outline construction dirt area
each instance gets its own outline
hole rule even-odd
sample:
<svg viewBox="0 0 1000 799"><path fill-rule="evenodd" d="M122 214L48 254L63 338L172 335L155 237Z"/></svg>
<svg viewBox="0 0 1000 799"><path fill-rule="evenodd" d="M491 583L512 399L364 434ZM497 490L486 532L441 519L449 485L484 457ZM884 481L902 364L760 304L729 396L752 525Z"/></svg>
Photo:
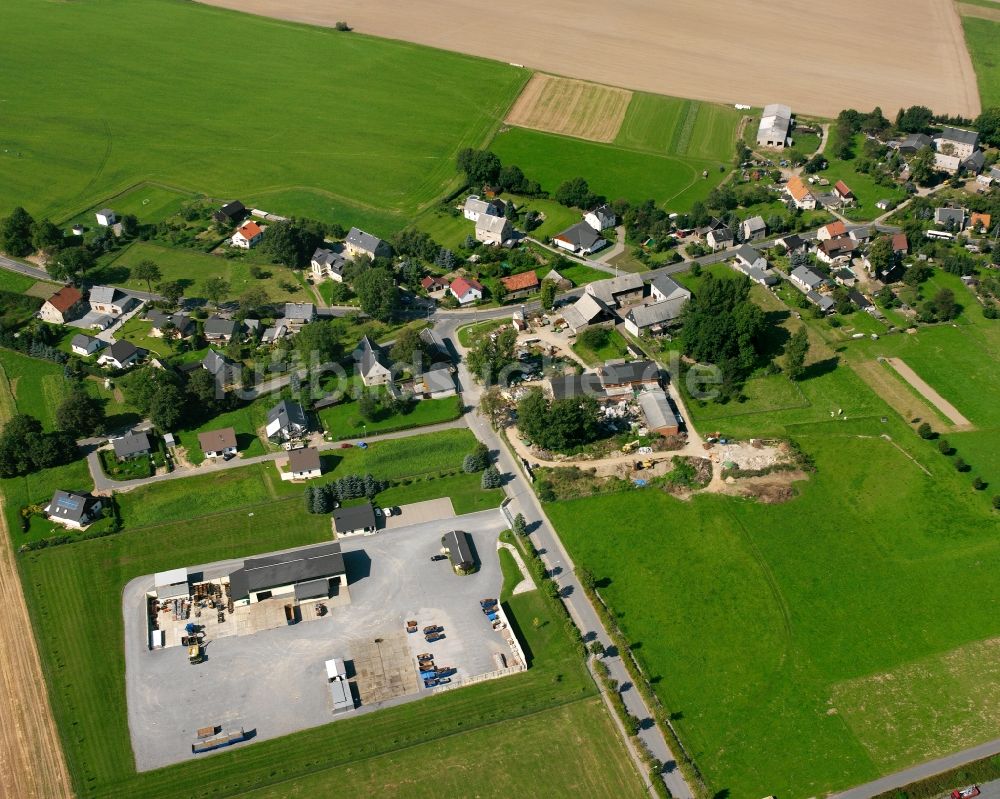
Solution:
<svg viewBox="0 0 1000 799"><path fill-rule="evenodd" d="M69 777L48 699L40 662L2 510L0 502L0 605L3 609L0 619L0 797L16 797L22 799L72 796Z"/></svg>
<svg viewBox="0 0 1000 799"><path fill-rule="evenodd" d="M206 755L191 752L200 729L245 730L246 739L262 740L403 703L487 677L500 677L524 667L522 650L511 642L508 625L488 618L480 601L498 596L502 581L497 551L497 536L508 524L496 509L447 519L430 520L368 536L341 538L347 583L336 602L325 598L321 614L313 603L299 602L297 618L288 623L284 610L288 599L265 599L224 614L227 619L216 625L213 613L196 617L161 613L160 627L167 640L162 648L150 648L146 608L155 577L150 574L130 581L123 591L128 717L137 770L143 771ZM448 559L431 560L441 552L443 532L458 529L468 533L479 570L467 575L457 575ZM232 573L244 561L227 561L191 567L188 572L196 594L208 582ZM332 659L342 659L352 705L339 705L325 666ZM189 650L177 640L187 621L203 632L203 662L189 662ZM449 678L443 682L424 682L428 660ZM244 624L240 610L250 611Z"/></svg>
<svg viewBox="0 0 1000 799"><path fill-rule="evenodd" d="M776 4L758 0L731 0L725 4L690 0L625 0L608 9L565 0L514 0L490 8L486 25L482 6L462 0L418 0L403 4L384 0L206 0L208 4L260 15L331 27L344 19L358 32L467 53L550 73L631 89L694 99L761 106L771 102L787 103L798 113L833 116L846 107L868 110L877 105L889 111L918 103L938 112L973 117L981 110L976 80L955 4L938 0L843 0L837 3ZM835 49L826 45L825 33L844 29L845 20L852 21L850 36L838 36Z"/></svg>

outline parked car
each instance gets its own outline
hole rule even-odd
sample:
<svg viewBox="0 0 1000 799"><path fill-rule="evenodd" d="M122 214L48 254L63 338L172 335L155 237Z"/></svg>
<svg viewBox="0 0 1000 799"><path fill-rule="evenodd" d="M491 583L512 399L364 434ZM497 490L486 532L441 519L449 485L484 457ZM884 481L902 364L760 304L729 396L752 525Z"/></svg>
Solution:
<svg viewBox="0 0 1000 799"><path fill-rule="evenodd" d="M954 789L951 794L952 799L968 799L980 795L980 789L976 784L962 789Z"/></svg>
<svg viewBox="0 0 1000 799"><path fill-rule="evenodd" d="M447 560L447 556L443 554L437 554L432 556L431 556L430 560L433 562Z"/></svg>
<svg viewBox="0 0 1000 799"><path fill-rule="evenodd" d="M388 507L381 509L382 514L386 517L391 517L394 515L394 511L392 507Z"/></svg>
<svg viewBox="0 0 1000 799"><path fill-rule="evenodd" d="M378 507L374 507L374 514L377 518L381 518L383 514L382 509Z"/></svg>

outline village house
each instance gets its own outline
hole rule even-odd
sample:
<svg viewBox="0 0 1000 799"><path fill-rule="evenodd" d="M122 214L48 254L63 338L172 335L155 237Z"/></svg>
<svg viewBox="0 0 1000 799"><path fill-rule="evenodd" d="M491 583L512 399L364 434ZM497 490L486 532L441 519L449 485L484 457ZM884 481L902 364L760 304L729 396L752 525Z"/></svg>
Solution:
<svg viewBox="0 0 1000 799"><path fill-rule="evenodd" d="M118 316L127 313L140 304L140 300L113 287L103 286L95 286L90 289L89 300L91 309L96 312L113 316Z"/></svg>
<svg viewBox="0 0 1000 799"><path fill-rule="evenodd" d="M610 307L619 307L636 303L642 300L645 287L641 276L635 273L624 273L616 277L593 282L587 285L585 292L599 298L606 305Z"/></svg>
<svg viewBox="0 0 1000 799"><path fill-rule="evenodd" d="M38 314L39 318L43 321L55 324L62 324L77 319L85 313L88 307L79 289L71 286L65 286L57 291L44 302Z"/></svg>
<svg viewBox="0 0 1000 799"><path fill-rule="evenodd" d="M321 458L318 450L312 446L290 450L287 465L287 472L282 474L284 478L286 473L291 480L304 480L313 479L321 476L322 472Z"/></svg>
<svg viewBox="0 0 1000 799"><path fill-rule="evenodd" d="M539 290L540 284L537 275L533 270L528 271L505 277L500 280L506 292L506 299L514 299L526 297Z"/></svg>
<svg viewBox="0 0 1000 799"><path fill-rule="evenodd" d="M606 240L601 237L598 232L585 221L581 221L553 237L552 242L558 247L574 253L591 254L607 245Z"/></svg>
<svg viewBox="0 0 1000 799"><path fill-rule="evenodd" d="M851 189L841 180L837 180L833 188L833 194L840 200L842 204L847 205L854 204L856 201L856 197Z"/></svg>
<svg viewBox="0 0 1000 799"><path fill-rule="evenodd" d="M426 276L421 281L421 287L426 291L429 296L436 298L442 297L447 291L449 287L449 282L442 277L436 276Z"/></svg>
<svg viewBox="0 0 1000 799"><path fill-rule="evenodd" d="M248 250L257 246L262 240L264 236L264 229L259 226L255 221L248 221L243 224L233 235L231 239L232 246L239 248Z"/></svg>
<svg viewBox="0 0 1000 799"><path fill-rule="evenodd" d="M802 210L815 210L817 203L816 198L800 177L796 175L790 178L787 183L784 190L789 196L796 207Z"/></svg>
<svg viewBox="0 0 1000 799"><path fill-rule="evenodd" d="M270 442L278 444L302 437L309 429L305 412L299 403L291 400L282 400L268 411L265 429L266 436Z"/></svg>
<svg viewBox="0 0 1000 799"><path fill-rule="evenodd" d="M846 226L843 222L839 220L828 224L818 229L816 238L821 241L835 238L846 235L847 231Z"/></svg>
<svg viewBox="0 0 1000 799"><path fill-rule="evenodd" d="M766 223L762 217L758 215L745 220L741 224L741 230L744 242L751 242L766 237L767 229Z"/></svg>
<svg viewBox="0 0 1000 799"><path fill-rule="evenodd" d="M235 320L227 319L217 315L214 315L205 320L203 327L203 334L206 340L212 342L229 342L236 334L240 324Z"/></svg>
<svg viewBox="0 0 1000 799"><path fill-rule="evenodd" d="M611 397L621 396L642 389L654 389L660 387L659 368L655 361L645 360L636 361L608 362L596 369L596 373L600 379L603 390Z"/></svg>
<svg viewBox="0 0 1000 799"><path fill-rule="evenodd" d="M477 281L471 278L463 277L457 277L451 284L449 288L450 292L461 305L465 305L470 304L482 299L484 294L484 287Z"/></svg>
<svg viewBox="0 0 1000 799"><path fill-rule="evenodd" d="M906 256L909 252L909 245L906 233L900 232L893 235L891 239L891 244L893 252Z"/></svg>
<svg viewBox="0 0 1000 799"><path fill-rule="evenodd" d="M638 403L644 418L646 427L650 432L665 436L677 435L680 429L680 418L667 394L661 388L657 387L642 391L638 396Z"/></svg>
<svg viewBox="0 0 1000 799"><path fill-rule="evenodd" d="M475 224L475 239L482 243L493 246L501 246L512 238L514 230L509 221L505 217L486 214L481 214Z"/></svg>
<svg viewBox="0 0 1000 799"><path fill-rule="evenodd" d="M829 295L821 294L813 289L805 293L808 300L819 308L822 313L827 314L835 311L835 302Z"/></svg>
<svg viewBox="0 0 1000 799"><path fill-rule="evenodd" d="M659 335L665 332L671 327L679 323L684 306L687 301L687 297L675 297L673 298L631 308L624 318L624 327L632 335L637 337L645 334L654 335Z"/></svg>
<svg viewBox="0 0 1000 799"><path fill-rule="evenodd" d="M739 247L736 251L735 256L736 263L748 269L755 267L762 270L767 269L768 263L765 257L756 249L750 245L744 244Z"/></svg>
<svg viewBox="0 0 1000 799"><path fill-rule="evenodd" d="M306 325L316 320L317 316L316 308L313 303L303 303L287 302L284 306L282 322L292 333L297 332Z"/></svg>
<svg viewBox="0 0 1000 799"><path fill-rule="evenodd" d="M235 200L225 204L218 210L213 213L213 220L221 224L232 225L236 225L243 221L249 214L249 212L241 201Z"/></svg>
<svg viewBox="0 0 1000 799"><path fill-rule="evenodd" d="M969 218L968 227L969 230L976 233L984 233L989 232L992 220L991 214L986 213L972 212Z"/></svg>
<svg viewBox="0 0 1000 799"><path fill-rule="evenodd" d="M658 275L650 282L650 295L654 302L660 302L679 298L686 302L691 296L691 292L668 275Z"/></svg>
<svg viewBox="0 0 1000 799"><path fill-rule="evenodd" d="M235 382L236 372L236 364L213 349L209 349L205 354L201 362L202 368L209 372L215 379L216 386L224 392L226 388Z"/></svg>
<svg viewBox="0 0 1000 799"><path fill-rule="evenodd" d="M263 332L261 336L261 345L272 345L284 338L290 333L287 327L280 319L274 326L267 327Z"/></svg>
<svg viewBox="0 0 1000 799"><path fill-rule="evenodd" d="M609 206L605 204L586 213L583 220L592 228L599 233L605 229L614 228L617 222L617 218L615 214Z"/></svg>
<svg viewBox="0 0 1000 799"><path fill-rule="evenodd" d="M175 338L185 338L195 333L195 323L188 315L180 312L169 315L158 309L151 309L145 315L146 319L151 322L150 335L157 338L163 338L168 330L171 331L171 336Z"/></svg>
<svg viewBox="0 0 1000 799"><path fill-rule="evenodd" d="M907 136L898 146L898 150L901 154L908 155L912 155L925 147L932 146L933 141L930 136L922 133L915 133Z"/></svg>
<svg viewBox="0 0 1000 799"><path fill-rule="evenodd" d="M388 384L392 378L392 371L390 362L383 349L365 336L361 340L352 353L352 357L355 362L357 371L364 385L368 387Z"/></svg>
<svg viewBox="0 0 1000 799"><path fill-rule="evenodd" d="M365 502L364 504L347 507L342 507L334 510L332 516L334 530L338 535L348 535L374 532L377 528L377 522L371 502Z"/></svg>
<svg viewBox="0 0 1000 799"><path fill-rule="evenodd" d="M961 159L957 156L946 153L936 152L934 156L936 170L945 172L949 174L953 174L957 172L961 165Z"/></svg>
<svg viewBox="0 0 1000 799"><path fill-rule="evenodd" d="M124 369L138 362L142 356L142 351L129 341L125 340L119 340L112 344L98 359L98 364L104 366L108 366L114 369Z"/></svg>
<svg viewBox="0 0 1000 799"><path fill-rule="evenodd" d="M113 449L117 460L122 461L131 460L145 455L149 455L152 451L152 443L147 433L131 431L121 437L113 440Z"/></svg>
<svg viewBox="0 0 1000 799"><path fill-rule="evenodd" d="M70 529L77 530L84 529L100 517L103 506L103 498L61 490L56 490L44 511L49 520Z"/></svg>
<svg viewBox="0 0 1000 799"><path fill-rule="evenodd" d="M809 268L804 266L799 266L792 271L790 275L791 281L798 289L804 293L809 291L813 291L824 285L825 279L820 275Z"/></svg>
<svg viewBox="0 0 1000 799"><path fill-rule="evenodd" d="M564 322L573 334L589 326L614 319L614 314L610 307L601 299L589 293L585 292L575 303L562 309L561 315Z"/></svg>
<svg viewBox="0 0 1000 799"><path fill-rule="evenodd" d="M318 247L314 252L311 258L310 265L314 280L319 281L329 279L339 282L343 282L343 269L347 262L344 256L344 247L338 244L328 248Z"/></svg>
<svg viewBox="0 0 1000 799"><path fill-rule="evenodd" d="M956 231L962 231L965 227L966 209L962 208L940 207L935 209L934 223L938 225Z"/></svg>
<svg viewBox="0 0 1000 799"><path fill-rule="evenodd" d="M854 251L857 247L857 243L850 236L840 236L835 238L821 241L816 253L817 258L821 261L828 264L832 264L841 259L849 259Z"/></svg>
<svg viewBox="0 0 1000 799"><path fill-rule="evenodd" d="M497 199L485 200L481 199L479 195L469 195L466 199L463 208L463 215L467 219L476 223L482 215L497 216L504 216L505 209L503 203Z"/></svg>
<svg viewBox="0 0 1000 799"><path fill-rule="evenodd" d="M790 234L776 239L776 243L784 248L786 253L790 254L804 250L808 247L808 242L804 239L796 234Z"/></svg>
<svg viewBox="0 0 1000 799"><path fill-rule="evenodd" d="M558 290L563 291L570 290L573 286L572 282L565 277L555 269L551 269L543 278L543 281L547 280L555 283Z"/></svg>
<svg viewBox="0 0 1000 799"><path fill-rule="evenodd" d="M852 227L848 232L849 237L859 245L865 245L871 238L871 229L867 226Z"/></svg>
<svg viewBox="0 0 1000 799"><path fill-rule="evenodd" d="M961 160L970 157L977 148L979 132L944 126L940 134L935 140L935 145L938 152L957 157Z"/></svg>
<svg viewBox="0 0 1000 799"><path fill-rule="evenodd" d="M84 357L88 357L98 351L104 346L104 342L99 339L81 333L74 335L71 341L71 348L73 353Z"/></svg>
<svg viewBox="0 0 1000 799"><path fill-rule="evenodd" d="M231 457L237 454L237 438L234 428L228 427L222 429L207 431L198 434L199 445L206 458L224 458Z"/></svg>
<svg viewBox="0 0 1000 799"><path fill-rule="evenodd" d="M117 222L117 214L111 209L105 208L96 212L95 216L98 225L102 227L113 227Z"/></svg>
<svg viewBox="0 0 1000 799"><path fill-rule="evenodd" d="M708 230L705 235L705 239L708 246L714 251L718 251L730 246L734 242L733 232L725 225Z"/></svg>
<svg viewBox="0 0 1000 799"><path fill-rule="evenodd" d="M415 394L427 399L440 399L455 396L457 392L452 369L445 366L438 366L424 372L418 377L414 379L413 389Z"/></svg>
<svg viewBox="0 0 1000 799"><path fill-rule="evenodd" d="M360 256L365 256L373 260L379 257L391 257L391 249L386 241L352 226L345 240L344 245L347 255L354 260Z"/></svg>
<svg viewBox="0 0 1000 799"><path fill-rule="evenodd" d="M761 119L758 128L756 139L757 146L775 149L783 149L791 144L789 134L791 127L792 114L790 106L774 103L764 107Z"/></svg>

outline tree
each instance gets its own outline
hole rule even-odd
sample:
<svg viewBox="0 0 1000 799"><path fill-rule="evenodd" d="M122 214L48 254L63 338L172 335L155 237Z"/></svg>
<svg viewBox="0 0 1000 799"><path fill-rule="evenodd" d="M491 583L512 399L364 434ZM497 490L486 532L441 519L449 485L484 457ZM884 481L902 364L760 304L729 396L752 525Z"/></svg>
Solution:
<svg viewBox="0 0 1000 799"><path fill-rule="evenodd" d="M427 356L426 346L418 330L410 326L400 331L390 351L390 355L393 361L414 364L421 368Z"/></svg>
<svg viewBox="0 0 1000 799"><path fill-rule="evenodd" d="M974 127L980 134L985 143L994 147L1000 147L1000 106L992 106L994 107L985 108L976 119L974 123Z"/></svg>
<svg viewBox="0 0 1000 799"><path fill-rule="evenodd" d="M125 214L121 220L121 227L122 235L127 238L134 238L138 235L140 227L138 218L133 214Z"/></svg>
<svg viewBox="0 0 1000 799"><path fill-rule="evenodd" d="M263 288L257 287L249 289L243 293L239 299L239 305L240 311L245 317L259 312L267 306L269 302L269 298L267 293Z"/></svg>
<svg viewBox="0 0 1000 799"><path fill-rule="evenodd" d="M481 479L481 487L485 490L500 488L502 485L502 478L497 468L491 465L483 471Z"/></svg>
<svg viewBox="0 0 1000 799"><path fill-rule="evenodd" d="M94 433L103 431L105 417L103 403L97 398L88 394L82 385L76 384L56 409L56 422L59 428L81 437L88 436Z"/></svg>
<svg viewBox="0 0 1000 799"><path fill-rule="evenodd" d="M457 166L459 170L464 172L470 185L474 187L495 184L498 180L502 165L500 160L495 154L488 150L476 150L469 148L465 148L458 153L457 160Z"/></svg>
<svg viewBox="0 0 1000 799"><path fill-rule="evenodd" d="M194 408L209 410L215 409L218 401L216 381L212 374L204 369L197 369L190 372L187 380L186 391Z"/></svg>
<svg viewBox="0 0 1000 799"><path fill-rule="evenodd" d="M557 289L555 281L548 279L542 281L540 288L540 299L541 307L545 310L551 310L554 306Z"/></svg>
<svg viewBox="0 0 1000 799"><path fill-rule="evenodd" d="M528 182L522 170L516 165L501 167L497 181L499 187L502 191L520 194L524 193Z"/></svg>
<svg viewBox="0 0 1000 799"><path fill-rule="evenodd" d="M1000 510L1000 495L995 495L992 499L992 505L995 510Z"/></svg>
<svg viewBox="0 0 1000 799"><path fill-rule="evenodd" d="M929 186L934 182L936 173L934 150L929 146L925 146L918 151L912 158L909 164L911 179L920 186Z"/></svg>
<svg viewBox="0 0 1000 799"><path fill-rule="evenodd" d="M952 448L950 444L947 440L942 438L938 442L938 448L941 454L946 455L946 456L952 454L954 450Z"/></svg>
<svg viewBox="0 0 1000 799"><path fill-rule="evenodd" d="M162 283L157 287L159 292L162 296L167 305L173 308L177 306L183 294L184 290L182 284L178 281L168 281Z"/></svg>
<svg viewBox="0 0 1000 799"><path fill-rule="evenodd" d="M467 454L463 460L463 470L470 473L482 471L490 465L490 456L488 447L478 440L476 445L471 453Z"/></svg>
<svg viewBox="0 0 1000 799"><path fill-rule="evenodd" d="M263 240L257 249L275 263L280 263L293 267L301 267L307 265L315 249L322 244L323 238L320 233L299 221L281 221L270 225Z"/></svg>
<svg viewBox="0 0 1000 799"><path fill-rule="evenodd" d="M486 385L506 383L507 373L517 362L515 351L517 332L510 326L493 335L483 336L468 354L467 359L470 371L482 382Z"/></svg>
<svg viewBox="0 0 1000 799"><path fill-rule="evenodd" d="M968 465L963 459L959 457L954 460L954 465L957 471L962 472L968 471L970 467Z"/></svg>
<svg viewBox="0 0 1000 799"><path fill-rule="evenodd" d="M62 230L47 218L46 218L32 224L32 245L34 249L45 253L50 254L61 248L64 238Z"/></svg>
<svg viewBox="0 0 1000 799"><path fill-rule="evenodd" d="M23 414L16 414L8 420L0 433L0 477L12 477L55 466L68 462L74 458L77 450L73 435L65 431L57 431L53 433L44 433L40 422L33 417Z"/></svg>
<svg viewBox="0 0 1000 799"><path fill-rule="evenodd" d="M814 174L827 168L827 162L822 153L815 153L806 163L803 168L803 171L808 174Z"/></svg>
<svg viewBox="0 0 1000 799"><path fill-rule="evenodd" d="M596 439L600 431L599 416L599 406L593 397L587 396L549 401L540 389L534 388L524 395L518 404L518 427L520 432L544 448L562 451L586 444Z"/></svg>
<svg viewBox="0 0 1000 799"><path fill-rule="evenodd" d="M934 433L930 424L925 421L918 426L917 432L921 439L928 440L934 437Z"/></svg>
<svg viewBox="0 0 1000 799"><path fill-rule="evenodd" d="M563 182L557 189L554 197L556 201L565 206L585 209L590 208L601 203L604 198L591 192L588 182L583 177L577 177Z"/></svg>
<svg viewBox="0 0 1000 799"><path fill-rule="evenodd" d="M869 248L868 259L873 271L874 275L878 276L887 272L894 264L896 256L893 250L891 239L887 237L880 237L873 242Z"/></svg>
<svg viewBox="0 0 1000 799"><path fill-rule="evenodd" d="M934 307L934 312L937 319L941 321L945 321L953 319L959 313L959 307L956 301L954 293L951 289L945 288L941 288L934 296L932 300Z"/></svg>
<svg viewBox="0 0 1000 799"><path fill-rule="evenodd" d="M973 481L973 486L975 490L980 491L984 490L987 486L987 484L981 477L977 476Z"/></svg>
<svg viewBox="0 0 1000 799"><path fill-rule="evenodd" d="M923 133L927 131L931 123L933 116L932 110L924 106L915 105L903 110L901 108L896 118L896 127L901 131L907 133Z"/></svg>
<svg viewBox="0 0 1000 799"><path fill-rule="evenodd" d="M0 221L0 251L16 257L20 257L30 254L34 250L32 238L32 230L34 221L30 214L21 206L14 208L10 215Z"/></svg>
<svg viewBox="0 0 1000 799"><path fill-rule="evenodd" d="M58 280L78 283L82 280L86 272L95 265L95 260L88 249L83 247L70 247L59 251L54 258L50 260L46 266L48 273Z"/></svg>
<svg viewBox="0 0 1000 799"><path fill-rule="evenodd" d="M362 391L362 393L358 400L358 411L360 416L366 421L371 422L375 420L379 410L379 404L377 399L373 392L367 388Z"/></svg>
<svg viewBox="0 0 1000 799"><path fill-rule="evenodd" d="M162 278L162 274L157 264L151 260L146 259L139 262L132 272L132 277L146 282L148 291L152 293L152 283L159 282Z"/></svg>
<svg viewBox="0 0 1000 799"><path fill-rule="evenodd" d="M577 340L581 346L592 351L597 351L606 346L610 338L610 330L606 328L594 326L585 329L578 335Z"/></svg>
<svg viewBox="0 0 1000 799"><path fill-rule="evenodd" d="M185 411L185 396L177 386L172 384L167 384L154 394L149 404L149 418L156 427L162 431L168 431L174 429L184 417Z"/></svg>
<svg viewBox="0 0 1000 799"><path fill-rule="evenodd" d="M527 527L525 518L522 513L518 513L514 518L512 526L513 532L517 535L523 537L527 535Z"/></svg>
<svg viewBox="0 0 1000 799"><path fill-rule="evenodd" d="M800 326L791 337L785 349L785 371L790 380L796 381L800 379L804 371L804 364L809 348L808 334L805 326Z"/></svg>
<svg viewBox="0 0 1000 799"><path fill-rule="evenodd" d="M489 388L481 395L480 399L479 408L482 414L489 420L492 427L497 430L500 420L506 412L507 408L507 402L498 388L494 386Z"/></svg>
<svg viewBox="0 0 1000 799"><path fill-rule="evenodd" d="M368 270L358 277L354 283L354 290L358 297L362 310L372 318L382 322L389 322L394 318L399 304L399 291L393 276L390 270L382 267L376 267Z"/></svg>
<svg viewBox="0 0 1000 799"><path fill-rule="evenodd" d="M340 340L337 329L337 323L331 319L327 321L317 321L304 326L295 337L295 347L305 362L324 364L335 361L342 355Z"/></svg>
<svg viewBox="0 0 1000 799"><path fill-rule="evenodd" d="M214 276L207 279L204 284L203 289L206 298L217 308L222 300L229 295L230 289L230 283L221 277Z"/></svg>

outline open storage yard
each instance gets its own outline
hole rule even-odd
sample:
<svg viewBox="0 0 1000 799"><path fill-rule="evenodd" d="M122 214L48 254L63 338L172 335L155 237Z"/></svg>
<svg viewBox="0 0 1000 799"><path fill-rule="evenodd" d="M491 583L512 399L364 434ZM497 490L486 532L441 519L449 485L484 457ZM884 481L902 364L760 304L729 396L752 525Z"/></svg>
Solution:
<svg viewBox="0 0 1000 799"><path fill-rule="evenodd" d="M742 102L760 106L779 99L806 113L834 115L844 108L896 108L922 103L939 111L974 117L980 108L975 79L953 3L936 0L889 0L876 4L855 0L826 5L777 5L758 0L738 0L722 5L691 0L655 3L630 0L604 12L585 12L571 0L542 3L519 0L489 9L489 25L483 25L482 8L456 0L429 0L404 4L366 0L345 0L333 6L326 0L208 0L213 5L327 26L344 19L359 31L522 64L533 69L645 91L724 102ZM850 36L837 36L835 52L823 50L823 32L841 30L845 20L865 20L852 28Z"/></svg>
<svg viewBox="0 0 1000 799"><path fill-rule="evenodd" d="M165 649L149 650L144 597L154 584L150 575L131 580L123 592L126 627L126 668L130 726L137 767L141 772L192 757L191 744L197 729L213 724L255 729L255 739L263 740L332 721L333 717L324 663L335 656L347 661L359 703L355 713L361 714L430 694L418 681L416 655L431 652L438 667L452 667L454 683L496 670L495 652L511 660L511 650L500 633L493 631L478 602L483 597L496 597L502 583L494 540L504 526L500 512L494 510L443 521L435 521L342 541L350 602L329 603L326 615L319 617L303 602L301 622L285 625L282 600L272 599L237 609L226 635L212 626L206 638L207 661L192 666L170 630ZM447 560L432 562L430 556L439 553L441 534L456 527L472 534L482 567L473 575L457 576ZM278 608L279 627L239 632L240 613L272 604ZM443 628L444 638L429 644L421 633L406 634L405 623L409 619ZM192 568L207 580L229 573L243 561L231 561ZM399 676L383 684L379 674Z"/></svg>

